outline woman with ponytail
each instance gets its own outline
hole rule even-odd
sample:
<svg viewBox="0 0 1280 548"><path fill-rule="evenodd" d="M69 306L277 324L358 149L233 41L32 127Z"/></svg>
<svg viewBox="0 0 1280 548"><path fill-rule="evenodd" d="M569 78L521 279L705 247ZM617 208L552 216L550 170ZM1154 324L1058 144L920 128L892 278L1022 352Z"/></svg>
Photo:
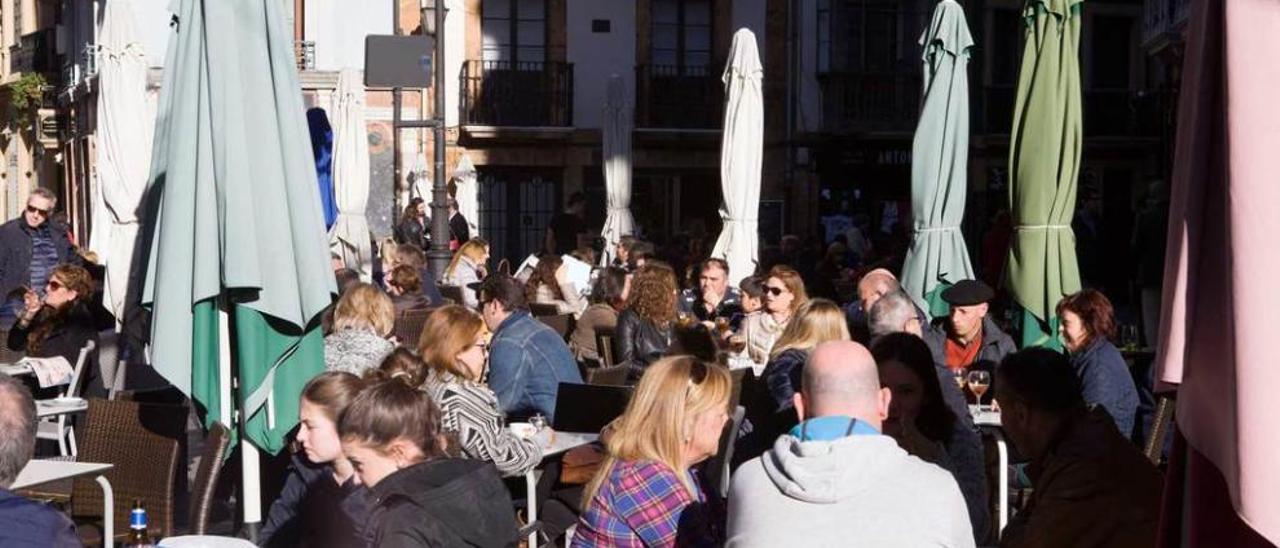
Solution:
<svg viewBox="0 0 1280 548"><path fill-rule="evenodd" d="M422 379L406 369L387 370L382 368L369 374L365 386L343 413L339 425L343 449L358 476L370 490L375 503L367 523L368 546L391 547L516 546L517 534L509 494L492 464L477 460L449 458L445 456L445 445L439 410L429 395L419 389ZM404 359L398 352L390 355L389 360Z"/></svg>

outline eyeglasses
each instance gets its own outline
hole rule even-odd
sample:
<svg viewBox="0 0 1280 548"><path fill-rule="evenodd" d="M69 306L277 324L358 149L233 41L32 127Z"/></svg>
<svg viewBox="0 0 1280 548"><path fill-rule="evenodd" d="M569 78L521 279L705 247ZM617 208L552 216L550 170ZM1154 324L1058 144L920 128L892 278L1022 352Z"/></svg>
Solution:
<svg viewBox="0 0 1280 548"><path fill-rule="evenodd" d="M767 286L764 288L766 293L775 296L779 296L786 291L786 289L772 286Z"/></svg>
<svg viewBox="0 0 1280 548"><path fill-rule="evenodd" d="M38 214L44 217L48 217L51 213L51 209L40 209L28 204L26 208L26 212L34 214Z"/></svg>
<svg viewBox="0 0 1280 548"><path fill-rule="evenodd" d="M47 287L51 290L56 291L61 289L65 287L62 283L56 280L51 279L47 283Z"/></svg>

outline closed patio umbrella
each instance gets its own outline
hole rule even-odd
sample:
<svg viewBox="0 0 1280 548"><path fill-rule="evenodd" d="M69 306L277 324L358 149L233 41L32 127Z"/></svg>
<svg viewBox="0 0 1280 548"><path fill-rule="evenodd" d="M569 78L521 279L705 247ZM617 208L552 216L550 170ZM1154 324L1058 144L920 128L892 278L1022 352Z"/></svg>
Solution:
<svg viewBox="0 0 1280 548"><path fill-rule="evenodd" d="M456 192L455 197L459 211L467 221L470 237L475 238L480 236L479 225L479 212L477 171L469 155L465 152L461 155L454 173L456 184Z"/></svg>
<svg viewBox="0 0 1280 548"><path fill-rule="evenodd" d="M1078 291L1081 287L1072 228L1082 144L1081 97L1078 46L1082 0L1028 0L1023 9L1025 44L1019 76L1010 145L1010 210L1014 229L1008 265L1008 289L1022 310L1022 346L1041 346L1062 349L1057 336L1056 304L1064 296Z"/></svg>
<svg viewBox="0 0 1280 548"><path fill-rule="evenodd" d="M733 36L728 63L722 77L727 95L722 135L721 180L723 199L720 214L723 221L722 230L711 255L723 259L729 264L729 283L736 287L741 279L753 275L758 261L758 217L763 147L763 101L762 86L763 72L754 35L749 29L739 29Z"/></svg>
<svg viewBox="0 0 1280 548"><path fill-rule="evenodd" d="M342 256L347 267L357 271L362 281L372 281L372 244L367 220L365 216L369 192L370 164L368 146L368 133L365 121L365 92L359 70L347 68L340 72L334 111L337 126L334 130L333 185L338 214L329 234L330 249Z"/></svg>
<svg viewBox="0 0 1280 548"><path fill-rule="evenodd" d="M232 410L238 411L244 461L245 523L259 521L255 447L275 454L284 447L286 433L297 423L298 400L303 384L323 369L323 341L319 326L321 313L332 301L336 285L330 268L314 166L289 33L278 2L270 0L182 0L174 4L176 20L168 47L148 192L153 211L148 219L150 249L142 301L152 309L152 359L155 369L205 411L206 424L218 420L231 424ZM232 393L231 375L237 379L239 389Z"/></svg>
<svg viewBox="0 0 1280 548"><path fill-rule="evenodd" d="M632 162L631 153L631 134L633 126L633 115L631 106L627 100L625 81L617 74L611 76L608 86L607 101L604 110L602 134L603 167L607 196L607 213L602 235L605 242L600 265L609 265L613 259L616 246L621 237L632 234L634 230L634 218L630 210Z"/></svg>
<svg viewBox="0 0 1280 548"><path fill-rule="evenodd" d="M104 303L120 323L123 319L127 292L135 245L140 224L138 211L147 183L147 167L150 161L152 127L146 122L150 117L146 92L148 63L146 53L135 36L132 0L114 0L104 7L101 24L99 57L101 66L97 104L98 126L96 133L98 154L96 176L101 206L95 211L90 246L99 256L106 271L103 285Z"/></svg>
<svg viewBox="0 0 1280 548"><path fill-rule="evenodd" d="M923 50L924 101L913 141L912 168L912 204L914 223L914 236L903 266L902 285L916 303L933 317L945 314L948 306L940 299L940 289L961 280L972 279L974 275L961 229L967 189L967 167L969 124L967 65L973 42L961 5L954 0L942 0L936 6L931 23L920 40Z"/></svg>

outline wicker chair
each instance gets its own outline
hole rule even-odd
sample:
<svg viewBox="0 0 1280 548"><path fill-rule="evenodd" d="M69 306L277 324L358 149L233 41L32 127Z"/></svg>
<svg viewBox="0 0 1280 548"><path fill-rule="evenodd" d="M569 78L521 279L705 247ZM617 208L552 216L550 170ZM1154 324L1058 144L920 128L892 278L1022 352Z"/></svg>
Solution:
<svg viewBox="0 0 1280 548"><path fill-rule="evenodd" d="M448 285L440 285L439 288L442 296L448 304L458 304L460 305L464 303L463 288L458 286Z"/></svg>
<svg viewBox="0 0 1280 548"><path fill-rule="evenodd" d="M559 314L559 310L557 306L553 304L537 303L528 303L529 310L531 315L541 318L541 317L554 316Z"/></svg>
<svg viewBox="0 0 1280 548"><path fill-rule="evenodd" d="M611 329L600 328L596 330L595 336L597 353L602 366L607 367L611 367L617 364L617 358L614 351L614 343L615 331Z"/></svg>
<svg viewBox="0 0 1280 548"><path fill-rule="evenodd" d="M15 350L9 348L7 343L8 339L8 330L0 330L0 363L12 364L25 356L23 352Z"/></svg>
<svg viewBox="0 0 1280 548"><path fill-rule="evenodd" d="M611 367L599 367L587 368L585 378L587 384L596 385L602 385L623 386L627 385L627 378L629 367L625 366L615 366Z"/></svg>
<svg viewBox="0 0 1280 548"><path fill-rule="evenodd" d="M408 348L412 348L416 347L427 318L433 308L420 308L406 310L395 320L394 329L394 333L400 345Z"/></svg>
<svg viewBox="0 0 1280 548"><path fill-rule="evenodd" d="M214 500L215 490L222 466L222 461L230 446L231 431L221 423L214 423L209 430L191 490L188 513L188 525L191 535L203 535L207 533L210 513Z"/></svg>
<svg viewBox="0 0 1280 548"><path fill-rule="evenodd" d="M187 413L185 409L177 406L148 405L130 401L90 399L78 461L111 463L115 466L104 474L111 483L114 493L115 524L126 524L135 499L142 499L148 512L150 534L163 538L173 534L175 485L180 453L178 436L184 435ZM97 524L100 520L103 502L101 489L92 480L78 479L73 483L71 514L77 521L77 529L81 539L87 546L101 543L101 532ZM116 540L123 539L128 531L128 527L117 527Z"/></svg>
<svg viewBox="0 0 1280 548"><path fill-rule="evenodd" d="M562 339L567 339L573 329L574 320L572 314L557 314L546 316L536 316L536 319L542 322L550 327L560 335Z"/></svg>

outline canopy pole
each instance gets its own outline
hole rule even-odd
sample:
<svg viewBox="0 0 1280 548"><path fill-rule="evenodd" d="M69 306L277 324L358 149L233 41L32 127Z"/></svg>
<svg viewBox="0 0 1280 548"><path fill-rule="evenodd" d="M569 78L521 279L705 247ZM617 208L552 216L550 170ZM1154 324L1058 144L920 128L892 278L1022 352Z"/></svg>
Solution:
<svg viewBox="0 0 1280 548"><path fill-rule="evenodd" d="M250 540L257 543L262 518L260 484L260 467L258 449L246 440L243 416L233 417L232 407L234 384L232 373L232 356L231 352L228 305L224 300L219 307L219 390L220 405L219 420L229 428L235 425L239 427L239 440L241 460L241 475L242 487L241 492L244 528Z"/></svg>
<svg viewBox="0 0 1280 548"><path fill-rule="evenodd" d="M446 91L445 54L445 22L446 0L434 0L434 9L428 9L429 2L424 1L420 4L423 28L427 28L426 22L428 16L434 17L435 36L433 53L435 60L433 65L434 75L433 150L434 163L432 193L430 208L432 216L430 233L432 239L427 255L429 267L438 280L442 280L448 264L452 256L449 246L450 237L447 188L445 176L446 135L445 128Z"/></svg>

